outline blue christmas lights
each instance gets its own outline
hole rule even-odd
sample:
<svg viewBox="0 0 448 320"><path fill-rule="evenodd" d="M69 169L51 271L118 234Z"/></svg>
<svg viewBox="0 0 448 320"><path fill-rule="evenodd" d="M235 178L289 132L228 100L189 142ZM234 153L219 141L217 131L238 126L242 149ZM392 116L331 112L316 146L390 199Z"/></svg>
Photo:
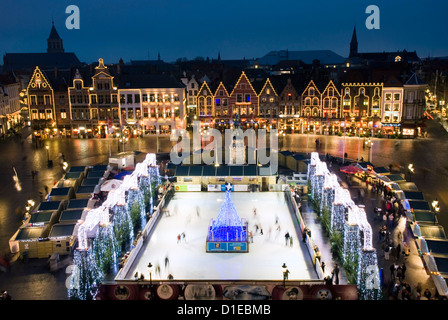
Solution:
<svg viewBox="0 0 448 320"><path fill-rule="evenodd" d="M218 215L216 220L213 220L213 223L208 235L208 241L221 242L247 241L247 231L242 219L238 215L232 200L230 196L230 191L229 187L226 193L225 199L221 207Z"/></svg>

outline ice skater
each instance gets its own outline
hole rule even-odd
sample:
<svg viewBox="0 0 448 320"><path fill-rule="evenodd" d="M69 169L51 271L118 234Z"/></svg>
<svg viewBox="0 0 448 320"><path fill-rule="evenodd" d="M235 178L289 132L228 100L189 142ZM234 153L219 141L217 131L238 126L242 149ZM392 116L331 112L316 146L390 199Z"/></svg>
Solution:
<svg viewBox="0 0 448 320"><path fill-rule="evenodd" d="M285 244L287 247L290 237L290 235L288 231L285 235Z"/></svg>
<svg viewBox="0 0 448 320"><path fill-rule="evenodd" d="M167 255L165 258L165 270L168 268L169 264L169 259Z"/></svg>

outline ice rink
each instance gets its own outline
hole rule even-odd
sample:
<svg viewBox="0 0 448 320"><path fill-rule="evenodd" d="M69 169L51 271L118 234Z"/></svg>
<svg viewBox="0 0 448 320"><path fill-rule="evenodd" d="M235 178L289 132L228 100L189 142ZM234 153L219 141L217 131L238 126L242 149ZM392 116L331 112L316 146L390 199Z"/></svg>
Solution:
<svg viewBox="0 0 448 320"><path fill-rule="evenodd" d="M150 261L153 266L151 276L153 280L161 279L165 280L170 273L175 280L281 280L283 276L282 264L286 262L289 272L289 280L303 280L318 279L309 254L306 250L305 244L301 240L301 234L297 235L296 228L289 211L282 192L232 192L231 197L239 216L248 221L248 230L254 232L253 243L249 243L249 253L206 253L206 236L211 219L215 219L225 198L225 192L176 192L168 207L169 213L162 216L158 222L152 235L144 244L129 271L125 279L133 279L135 273L144 274L145 278L149 280L149 270L147 266ZM292 246L286 243L285 237L287 231L293 238ZM177 236L184 233L185 237L182 241L178 242ZM257 233L255 225L260 226Z"/></svg>

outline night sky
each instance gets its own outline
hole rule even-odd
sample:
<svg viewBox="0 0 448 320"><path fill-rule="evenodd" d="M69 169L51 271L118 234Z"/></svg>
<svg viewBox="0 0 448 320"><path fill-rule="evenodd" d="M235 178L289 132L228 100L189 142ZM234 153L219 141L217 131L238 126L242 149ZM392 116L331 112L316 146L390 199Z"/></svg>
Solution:
<svg viewBox="0 0 448 320"><path fill-rule="evenodd" d="M44 0L36 1L14 0L1 0L0 39L0 53L45 52L52 20L64 42L65 52L75 52L80 60L88 63L97 61L100 56L108 63L116 63L121 57L126 62L132 60L156 59L159 52L163 61L172 62L181 57L193 59L199 56L217 58L219 51L222 59L246 59L262 57L271 50L331 50L344 57L348 57L349 45L354 25L356 25L360 52L396 51L401 50L416 51L420 57L448 56L448 25L445 21L448 2L439 0L368 0L317 0L313 1L281 0L274 1L256 0L161 0L157 1L133 0ZM368 30L364 24L367 18L366 7L372 4L380 8L380 30ZM64 12L68 5L77 5L80 10L80 30L68 30L64 24L69 15Z"/></svg>

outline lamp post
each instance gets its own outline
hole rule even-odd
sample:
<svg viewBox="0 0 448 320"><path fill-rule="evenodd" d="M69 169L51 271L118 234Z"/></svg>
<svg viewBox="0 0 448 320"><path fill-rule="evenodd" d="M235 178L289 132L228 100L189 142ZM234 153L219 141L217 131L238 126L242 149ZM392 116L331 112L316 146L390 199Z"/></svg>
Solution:
<svg viewBox="0 0 448 320"><path fill-rule="evenodd" d="M372 143L371 139L367 139L369 140L365 142L366 145L369 149L369 162L371 162L372 158L372 151L373 141Z"/></svg>
<svg viewBox="0 0 448 320"><path fill-rule="evenodd" d="M411 182L412 180L412 175L414 174L415 170L413 166L413 164L409 164L408 167L410 179Z"/></svg>
<svg viewBox="0 0 448 320"><path fill-rule="evenodd" d="M156 149L156 153L160 152L159 151L159 135L160 131L158 127L156 130L157 140Z"/></svg>
<svg viewBox="0 0 448 320"><path fill-rule="evenodd" d="M47 157L47 165L50 169L51 168L53 164L52 160L50 160L49 153L49 146L47 145L45 146Z"/></svg>
<svg viewBox="0 0 448 320"><path fill-rule="evenodd" d="M47 162L49 162L49 146L47 145L45 146L47 158Z"/></svg>
<svg viewBox="0 0 448 320"><path fill-rule="evenodd" d="M439 202L437 199L433 201L432 202L432 206L435 212L438 213L440 211Z"/></svg>
<svg viewBox="0 0 448 320"><path fill-rule="evenodd" d="M285 287L286 281L288 277L288 274L289 272L287 268L286 263L283 263L282 267L283 271L283 287Z"/></svg>
<svg viewBox="0 0 448 320"><path fill-rule="evenodd" d="M153 299L153 294L152 277L152 268L153 266L151 262L149 262L147 268L148 266L149 271L150 281L150 292L149 290L150 295L149 299Z"/></svg>

